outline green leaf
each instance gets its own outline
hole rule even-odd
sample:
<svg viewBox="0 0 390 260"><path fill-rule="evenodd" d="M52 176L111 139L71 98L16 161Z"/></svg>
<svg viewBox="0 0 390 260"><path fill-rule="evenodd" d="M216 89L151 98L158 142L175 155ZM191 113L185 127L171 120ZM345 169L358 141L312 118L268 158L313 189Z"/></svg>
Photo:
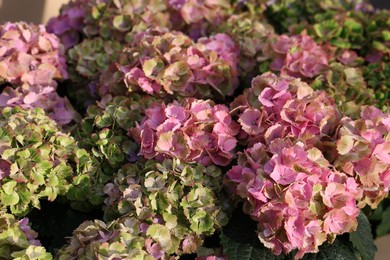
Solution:
<svg viewBox="0 0 390 260"><path fill-rule="evenodd" d="M355 248L357 249L362 259L363 260L370 260L374 259L376 250L377 250L372 236L370 224L367 218L363 212L361 212L357 218L358 222L358 227L356 231L351 233L350 234L350 240Z"/></svg>
<svg viewBox="0 0 390 260"><path fill-rule="evenodd" d="M220 237L224 252L229 258L231 260L267 260L282 259L282 257L274 255L271 250L264 247L260 242L257 236L256 231L256 223L249 218L248 216L243 214L240 210L236 210L231 219L228 225L224 227L223 231L221 233Z"/></svg>
<svg viewBox="0 0 390 260"><path fill-rule="evenodd" d="M377 227L376 232L378 237L382 236L386 234L390 231L390 220L389 222L390 216L390 207L388 207L383 213L381 217L381 221L379 225Z"/></svg>

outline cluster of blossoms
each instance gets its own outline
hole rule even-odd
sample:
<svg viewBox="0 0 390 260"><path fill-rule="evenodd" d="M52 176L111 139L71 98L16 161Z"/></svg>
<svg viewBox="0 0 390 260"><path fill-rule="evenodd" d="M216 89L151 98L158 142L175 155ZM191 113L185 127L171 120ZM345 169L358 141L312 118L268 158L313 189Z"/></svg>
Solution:
<svg viewBox="0 0 390 260"><path fill-rule="evenodd" d="M337 249L348 233L352 233L344 246L365 259L371 259L359 243L359 235L365 232L363 211L377 207L388 195L390 187L390 134L389 95L390 50L389 11L377 11L363 0L70 0L45 27L20 22L0 25L0 259L52 259L37 239L37 234L30 227L28 218L33 220L42 242L57 259L177 259L188 254L196 254L199 260L237 260L242 251L265 258L273 254L300 259L307 253ZM64 221L70 229L51 236L51 228L34 221L52 205L65 205ZM74 232L66 244L50 240L69 233ZM250 234L256 236L265 247L256 244ZM236 215L245 219L246 223L236 223ZM233 205L243 205L243 209L234 209Z"/></svg>
<svg viewBox="0 0 390 260"><path fill-rule="evenodd" d="M227 96L231 96L238 85L238 74L236 66L239 54L237 46L228 35L222 34L200 39L195 43L187 36L180 32L169 32L165 30L151 30L145 33L138 34L136 44L123 52L117 66L119 70L114 69L113 73L109 71L102 75L100 91L99 95L103 96L107 93L112 93L121 88L114 85L125 83L128 92L141 91L149 94L160 95L170 94L179 96L204 98L213 97L222 99Z"/></svg>
<svg viewBox="0 0 390 260"><path fill-rule="evenodd" d="M190 164L182 163L176 159L172 160L166 159L161 164L153 161L141 161L137 164L126 164L115 174L113 183L108 183L105 187L104 191L108 196L105 201L106 205L105 217L110 219L132 213L141 221L156 221L169 229L170 233L175 236L178 244L175 250L176 255L194 253L203 242L204 236L211 235L228 222L228 209L229 203L222 197L222 171L213 165L207 167L197 164Z"/></svg>
<svg viewBox="0 0 390 260"><path fill-rule="evenodd" d="M197 162L206 166L213 164L224 166L228 165L234 157L234 153L237 142L236 136L240 129L238 124L230 116L228 107L221 105L216 105L210 100L200 100L188 98L184 100L180 103L176 101L167 105L163 104L155 106L146 110L146 116L139 126L131 130L133 136L140 145L141 149L141 154L147 159L155 158L158 160L165 158L177 158L185 162Z"/></svg>
<svg viewBox="0 0 390 260"><path fill-rule="evenodd" d="M253 79L252 84L252 88L245 89L244 94L236 98L231 105L232 110L238 111L238 121L241 126L241 131L237 138L248 146L251 146L259 141L269 144L275 138L291 137L301 140L310 145L315 145L319 138L325 136L332 136L340 116L338 111L334 105L333 101L329 99L325 92L320 91L316 92L300 79L287 77L279 77L274 74L268 72Z"/></svg>
<svg viewBox="0 0 390 260"><path fill-rule="evenodd" d="M140 221L134 217L129 216L114 221L107 224L99 220L89 221L84 222L74 231L69 244L64 246L57 255L57 259L62 260L85 259L92 259L96 258L101 259L113 259L117 258L122 259L175 259L169 257L169 252L174 245L174 241L171 237L168 229L157 222L148 224Z"/></svg>
<svg viewBox="0 0 390 260"><path fill-rule="evenodd" d="M238 166L234 166L226 175L234 192L247 203L243 210L258 222L258 236L264 245L272 249L275 254L288 253L298 248L297 259L309 252L318 252L318 247L328 239L332 240L337 235L356 230L359 211L355 201L359 194L358 186L354 179L342 173L329 169L329 163L323 156L320 150L315 147L311 148L299 141L294 143L287 138L279 138L266 145L259 142L239 156Z"/></svg>
<svg viewBox="0 0 390 260"><path fill-rule="evenodd" d="M349 67L344 64L336 62L332 62L329 66L329 70L319 76L312 82L311 86L316 89L321 89L326 90L330 97L334 98L335 101L338 108L343 114L351 116L355 118L359 116L361 105L371 105L375 103L375 97L373 89L369 88L363 77L363 73L359 68L353 67Z"/></svg>
<svg viewBox="0 0 390 260"><path fill-rule="evenodd" d="M157 260L171 260L178 259L172 254L180 247L191 252L193 245L195 238L191 236L186 237L181 243L176 239L175 234L171 233L168 227L160 224L158 218L151 222L143 222L133 216L129 215L107 223L97 220L84 222L74 231L69 244L64 246L58 253L57 259L61 260L90 259L98 258L99 259L134 259ZM213 257L196 258L200 260L225 259Z"/></svg>
<svg viewBox="0 0 390 260"><path fill-rule="evenodd" d="M71 186L77 175L88 175L91 166L88 166L85 158L80 162L84 152L77 149L76 142L70 135L61 132L55 122L46 116L42 109L24 110L19 107L12 108L8 107L0 110L0 197L2 210L9 209L14 215L21 216L25 215L30 211L32 207L40 208L40 200L45 199L53 201L60 195L65 195ZM73 163L77 165L77 170L70 167Z"/></svg>
<svg viewBox="0 0 390 260"><path fill-rule="evenodd" d="M41 246L40 241L36 239L38 234L29 227L29 218L24 218L18 221L12 214L8 214L2 210L0 212L0 231L1 229L0 238L0 256L5 259L14 259L18 260L27 259L40 259L44 260L48 259L52 259L51 254L46 252L45 248Z"/></svg>
<svg viewBox="0 0 390 260"><path fill-rule="evenodd" d="M77 1L71 1L66 5L62 5L59 16L51 18L47 24L47 31L54 34L58 36L66 49L73 47L81 41L80 34L84 26L84 17L88 15L87 6L88 8L87 1L83 0Z"/></svg>
<svg viewBox="0 0 390 260"><path fill-rule="evenodd" d="M77 118L77 114L72 108L67 99L61 97L55 92L57 85L56 80L67 78L67 73L63 48L57 37L53 34L47 33L43 25L37 26L21 22L19 23L7 23L0 26L0 83L5 85L5 89L0 94L0 107L19 106L26 108L42 107L56 122L62 125L69 124L72 120Z"/></svg>
<svg viewBox="0 0 390 260"><path fill-rule="evenodd" d="M75 129L74 135L79 141L79 145L92 153L99 161L104 173L111 175L123 165L128 162L135 162L139 159L138 152L138 146L128 134L128 129L136 127L136 122L141 122L145 114L145 109L156 104L157 100L145 95L132 94L128 97L119 96L106 103L101 102L96 105L89 106L86 115L80 124L80 128Z"/></svg>
<svg viewBox="0 0 390 260"><path fill-rule="evenodd" d="M258 222L259 239L276 254L287 253L298 248L297 258L308 252L318 252L318 246L339 234L355 231L360 208L367 204L374 206L387 195L390 184L388 178L390 166L388 137L389 129L389 117L373 107L366 107L362 112L362 119L356 121L346 118L341 119L335 105L324 92L314 91L306 84L297 79L278 77L270 72L254 79L251 87L231 105L238 110L238 120L241 125L243 133L238 136L243 137L248 147L238 158L238 165L233 167L227 174L227 182L232 192L245 201L244 210ZM332 140L337 141L337 151L328 145Z"/></svg>

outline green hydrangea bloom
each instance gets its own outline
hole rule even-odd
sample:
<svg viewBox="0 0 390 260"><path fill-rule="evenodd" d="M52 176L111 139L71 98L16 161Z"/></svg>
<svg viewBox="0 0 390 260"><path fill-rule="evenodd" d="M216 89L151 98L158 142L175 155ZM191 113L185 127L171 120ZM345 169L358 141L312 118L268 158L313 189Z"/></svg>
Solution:
<svg viewBox="0 0 390 260"><path fill-rule="evenodd" d="M202 245L202 238L206 235L211 235L223 226L227 224L230 207L229 201L224 196L221 170L214 165L206 167L195 163L182 163L177 159L173 160L167 159L160 163L153 161L141 161L136 164L126 164L116 174L113 182L106 185L104 190L108 197L106 198L105 219L112 219L125 214L134 214L139 220L150 222L157 219L164 224L177 239L183 243L187 236L191 234L197 242L192 246L177 248L175 252L194 253L198 246Z"/></svg>
<svg viewBox="0 0 390 260"><path fill-rule="evenodd" d="M62 248L57 255L56 259L61 260L72 260L78 259L82 260L93 259L125 259L144 260L167 259L178 259L169 256L177 242L166 227L157 223L149 225L141 222L133 217L129 216L107 223L97 220L84 222L74 231L69 243Z"/></svg>

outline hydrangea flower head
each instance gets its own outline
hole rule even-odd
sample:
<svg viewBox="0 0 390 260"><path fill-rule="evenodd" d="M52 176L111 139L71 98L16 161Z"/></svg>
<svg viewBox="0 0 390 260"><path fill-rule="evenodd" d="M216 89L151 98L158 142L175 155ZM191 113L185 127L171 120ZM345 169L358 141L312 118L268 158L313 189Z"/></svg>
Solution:
<svg viewBox="0 0 390 260"><path fill-rule="evenodd" d="M67 134L61 132L55 122L45 115L43 110L38 108L34 109L25 110L19 107L9 107L0 109L0 125L2 126L0 132L1 139L0 154L0 191L1 209L7 209L13 214L17 216L23 216L30 212L33 207L40 208L40 200L54 201L59 196L65 196L73 183L74 179L82 175L87 176L93 168L89 163L87 154L82 150L77 148L76 142L72 137ZM83 159L79 161L82 155Z"/></svg>
<svg viewBox="0 0 390 260"><path fill-rule="evenodd" d="M216 105L210 100L189 99L184 99L181 103L175 102L166 105L162 104L146 110L146 116L140 125L132 131L134 138L140 143L141 149L141 154L148 159L155 158L159 160L164 157L173 158L177 158L185 162L197 162L206 166L213 164L225 166L229 164L234 157L234 151L237 143L236 136L239 130L239 125L233 121L229 113L229 109L223 105Z"/></svg>
<svg viewBox="0 0 390 260"><path fill-rule="evenodd" d="M258 236L262 243L278 255L282 253L287 254L293 250L298 249L295 259L301 258L304 254L309 252L313 253L318 252L319 246L336 235L354 231L357 226L357 216L360 211L356 203L356 198L360 196L360 192L354 179L340 172L330 170L329 163L317 148L309 148L299 141L294 143L288 138L274 140L269 144L258 143L239 155L238 165L233 167L227 174L227 181L231 191L238 195L245 202L244 211L258 222Z"/></svg>
<svg viewBox="0 0 390 260"><path fill-rule="evenodd" d="M67 74L63 47L56 36L45 31L44 25L36 25L21 22L17 23L6 23L0 26L0 81L9 83L16 86L22 85L45 86L56 86L54 79L60 79L67 78Z"/></svg>
<svg viewBox="0 0 390 260"><path fill-rule="evenodd" d="M220 195L223 188L221 170L214 166L205 167L198 164L191 164L183 163L176 159L172 160L166 159L161 164L154 161L141 161L137 164L125 164L114 177L113 182L106 184L104 190L107 195L106 201L105 217L110 219L131 213L142 221L150 222L154 219L159 219L159 223L167 226L180 242L180 247L177 252L194 253L202 243L204 235L210 235L227 223L228 203Z"/></svg>
<svg viewBox="0 0 390 260"><path fill-rule="evenodd" d="M84 24L84 17L88 15L88 5L86 0L81 0L77 1L71 1L65 5L62 6L60 10L60 14L56 17L51 18L48 22L46 27L48 32L52 33L58 36L66 49L68 49L74 46L80 42L80 34L82 31Z"/></svg>
<svg viewBox="0 0 390 260"><path fill-rule="evenodd" d="M46 113L60 125L66 125L78 118L78 115L73 109L68 100L59 96L55 91L58 83L54 80L59 80L67 78L67 73L63 47L56 36L47 32L44 26L40 25L35 25L22 22L18 23L7 23L0 26L0 83L7 85L0 95L0 107L15 106L21 106L29 109L38 107L44 109Z"/></svg>
<svg viewBox="0 0 390 260"><path fill-rule="evenodd" d="M149 30L148 32L137 35L138 40L134 47L125 50L118 63L117 67L124 77L124 81L129 91L142 91L149 94L167 95L166 94L200 98L213 97L223 99L227 96L231 96L238 85L238 74L236 66L238 59L238 48L228 35L220 34L206 38L202 38L195 44L189 37L179 32L168 32L163 30L157 31ZM112 82L113 74L103 74L102 79L103 88L108 92L112 89L116 89Z"/></svg>
<svg viewBox="0 0 390 260"><path fill-rule="evenodd" d="M242 128L241 134L239 139L251 145L259 141L264 141L268 143L277 138L288 137L298 138L308 144L315 144L321 136L331 136L335 130L340 116L332 100L323 92L319 91L315 91L299 79L287 77L278 77L274 74L270 73L266 73L253 79L251 88L245 90L243 95L239 96L232 104L232 109L238 111L238 121Z"/></svg>

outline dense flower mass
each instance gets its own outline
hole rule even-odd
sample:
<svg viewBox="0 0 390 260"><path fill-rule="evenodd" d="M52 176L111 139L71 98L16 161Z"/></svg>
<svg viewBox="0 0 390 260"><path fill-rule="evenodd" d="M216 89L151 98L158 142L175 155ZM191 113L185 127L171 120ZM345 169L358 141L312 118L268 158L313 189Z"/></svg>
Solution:
<svg viewBox="0 0 390 260"><path fill-rule="evenodd" d="M246 200L247 204L244 209L249 214L258 222L259 239L276 254L288 253L295 249L299 250L297 257L302 257L305 252L318 252L318 247L329 238L342 233L355 231L357 224L356 216L360 213L355 201L359 194L355 180L342 173L329 169L329 163L317 148L309 148L301 142L292 143L288 138L274 140L268 145L257 143L240 155L239 164L231 169L227 174L228 179L233 185L235 193L240 197Z"/></svg>
<svg viewBox="0 0 390 260"><path fill-rule="evenodd" d="M35 231L30 228L29 222L29 218L24 218L18 221L14 216L3 211L0 211L0 228L1 232L0 235L1 257L5 259L52 259L51 254L46 252L45 248L41 246L40 241L36 239L38 235Z"/></svg>
<svg viewBox="0 0 390 260"><path fill-rule="evenodd" d="M62 260L75 259L89 259L97 257L99 259L111 258L132 259L155 259L160 260L169 259L171 260L178 258L172 255L175 253L179 255L183 252L191 252L194 248L196 249L197 238L191 235L187 235L183 240L178 240L177 233L173 231L175 224L173 219L166 223L161 219L156 218L152 221L146 222L140 220L133 216L128 215L108 223L105 223L99 220L89 221L84 222L74 231L69 244L64 246L59 252L58 259Z"/></svg>
<svg viewBox="0 0 390 260"><path fill-rule="evenodd" d="M313 91L307 84L292 78L280 77L267 73L254 79L251 88L233 102L233 106L239 110L238 119L244 133L240 135L247 143L248 148L238 157L238 165L233 167L227 174L227 182L230 190L245 201L244 210L258 222L259 239L276 254L285 253L298 249L297 259L307 252L318 252L318 246L336 235L356 230L359 208L367 204L374 207L388 194L389 186L388 176L390 167L388 143L389 125L389 116L372 107L366 107L362 110L361 119L356 121L346 118L341 119L335 105L324 92ZM329 147L329 140L336 140L337 149Z"/></svg>
<svg viewBox="0 0 390 260"><path fill-rule="evenodd" d="M194 43L189 37L180 32L168 32L164 30L152 30L145 33L142 33L137 36L138 41L134 46L124 51L118 65L120 76L118 80L122 85L123 77L128 91L141 91L149 94L160 95L164 95L168 94L189 97L194 97L203 98L214 97L222 99L233 94L233 92L238 85L238 75L236 65L238 61L238 49L235 44L229 36L224 34L219 34L206 38L199 39L198 43ZM101 95L114 91L118 88L113 85L113 75L109 73L102 76Z"/></svg>
<svg viewBox="0 0 390 260"><path fill-rule="evenodd" d="M243 95L236 98L232 105L232 109L238 111L238 120L242 130L237 138L250 146L259 141L269 144L273 140L277 138L290 137L299 139L311 145L315 145L319 138L326 136L332 136L340 117L339 113L335 106L333 101L329 99L325 92L319 91L314 92L306 83L297 78L283 77L278 77L274 74L270 73L266 73L253 79L251 88L245 90Z"/></svg>
<svg viewBox="0 0 390 260"><path fill-rule="evenodd" d="M107 41L102 38L96 38L92 39L85 39L85 40L68 51L68 61L70 69L70 79L71 79L75 82L83 81L86 77L90 80L98 80L101 73L108 68L111 64L117 60L122 48L121 44L116 41ZM75 71L71 70L73 67Z"/></svg>
<svg viewBox="0 0 390 260"><path fill-rule="evenodd" d="M207 166L213 164L224 166L228 165L234 157L234 153L237 142L236 137L239 131L239 125L233 121L229 113L229 109L223 105L215 105L215 103L209 100L200 100L188 98L181 102L174 102L167 105L163 104L150 108L146 110L146 116L140 125L136 128L132 129L133 136L139 143L141 147L141 154L148 159L156 158L158 160L165 158L177 158L183 161L188 162L194 161Z"/></svg>
<svg viewBox="0 0 390 260"><path fill-rule="evenodd" d="M390 11L375 9L365 0L71 0L45 26L21 22L0 24L0 258L21 260L32 259L48 260L105 259L165 260L184 259L213 260L332 258L337 259L375 259L374 238L390 231L386 217L390 212L388 197L390 186Z"/></svg>
<svg viewBox="0 0 390 260"><path fill-rule="evenodd" d="M175 234L180 243L182 248L175 253L194 253L203 242L203 235L210 235L227 223L227 201L224 201L222 191L222 171L214 166L205 167L197 164L188 164L175 160L166 159L161 164L153 161L141 161L137 164L125 164L114 177L113 183L107 183L103 191L108 195L105 201L107 206L105 210L106 218L116 217L134 212L135 216L142 221L152 221L157 218L160 223L165 225L170 229L182 230L181 234Z"/></svg>
<svg viewBox="0 0 390 260"><path fill-rule="evenodd" d="M358 68L346 66L342 59L343 64L336 62L331 63L328 70L324 73L318 76L311 85L313 88L326 90L331 97L334 98L336 104L339 110L344 114L354 118L359 116L360 110L362 105L372 105L375 101L375 97L373 89L369 88L364 79L362 70Z"/></svg>
<svg viewBox="0 0 390 260"><path fill-rule="evenodd" d="M84 222L74 231L69 244L64 246L59 252L58 259L62 260L79 259L91 259L97 257L98 259L111 258L140 259L169 259L169 252L174 245L168 229L160 224L156 223L145 224L133 217L126 217L106 224L100 220L88 221Z"/></svg>
<svg viewBox="0 0 390 260"><path fill-rule="evenodd" d="M217 31L229 34L238 44L240 49L239 66L239 74L243 80L248 79L258 74L259 70L259 66L264 66L265 64L268 70L268 61L265 61L271 57L271 50L270 41L275 35L273 27L265 21L259 21L252 16L244 13L239 15L233 15L223 24L219 27Z"/></svg>
<svg viewBox="0 0 390 260"><path fill-rule="evenodd" d="M131 37L137 33L141 32L150 27L160 26L175 30L186 32L191 38L196 39L209 34L213 26L217 26L221 24L228 18L231 8L230 1L226 0L164 0L160 1L148 0L120 0L116 1L98 0L73 0L61 8L60 15L51 19L48 24L48 30L61 38L67 48L72 47L78 43L84 38L102 37L106 39L114 39L123 43L131 41Z"/></svg>

